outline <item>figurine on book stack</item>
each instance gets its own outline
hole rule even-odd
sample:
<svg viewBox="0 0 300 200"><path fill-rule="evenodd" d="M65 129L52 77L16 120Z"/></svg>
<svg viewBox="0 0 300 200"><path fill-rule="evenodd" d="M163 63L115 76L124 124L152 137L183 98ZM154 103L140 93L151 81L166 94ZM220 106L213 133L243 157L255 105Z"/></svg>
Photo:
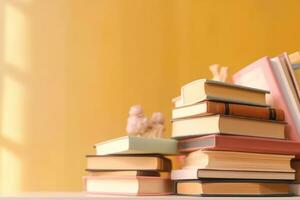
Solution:
<svg viewBox="0 0 300 200"><path fill-rule="evenodd" d="M288 183L295 179L295 172L291 167L290 162L296 154L300 154L300 144L286 139L285 132L284 112L280 109L271 107L266 101L266 97L270 93L265 90L226 83L227 69L218 70L218 66L211 66L211 70L214 75L213 80L200 79L192 82L182 87L180 96L174 99L175 107L172 112L172 137L178 140L178 151L186 155L184 159L182 169L178 170L172 170L171 178L176 181L176 193L183 195L216 196L289 196Z"/></svg>
<svg viewBox="0 0 300 200"><path fill-rule="evenodd" d="M137 105L130 108L126 129L129 136L119 138L96 144L96 155L87 156L87 171L90 175L84 178L85 182L86 191L92 193L110 194L131 195L167 195L173 193L172 183L169 174L172 168L171 161L163 155L172 155L177 153L177 141L172 139L163 139L164 125L164 118L162 113L153 113L151 120L145 117L141 106Z"/></svg>

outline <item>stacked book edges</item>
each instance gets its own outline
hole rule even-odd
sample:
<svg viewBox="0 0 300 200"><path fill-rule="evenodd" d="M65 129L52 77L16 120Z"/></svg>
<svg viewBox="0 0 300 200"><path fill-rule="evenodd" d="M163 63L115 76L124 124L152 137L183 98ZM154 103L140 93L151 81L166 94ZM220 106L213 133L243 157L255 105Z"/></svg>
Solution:
<svg viewBox="0 0 300 200"><path fill-rule="evenodd" d="M173 100L174 106L172 113L172 137L178 141L178 151L184 155L181 169L172 170L171 179L175 181L175 192L180 195L213 196L290 196L288 185L295 180L295 171L290 164L296 155L300 155L300 143L296 140L290 140L299 136L291 131L285 107L270 105L270 98L272 94L267 87L256 87L246 84L238 85L203 79L199 79L181 87L181 94ZM250 79L244 78L245 82ZM286 55L281 58L286 58Z"/></svg>
<svg viewBox="0 0 300 200"><path fill-rule="evenodd" d="M172 155L177 154L177 141L172 139L149 139L141 137L127 136L100 143L95 145L96 155L87 155L87 168L88 176L84 177L85 191L95 194L133 195L164 195L173 194L173 189L172 182L170 178L170 172L172 168L171 160L170 160L163 155Z"/></svg>

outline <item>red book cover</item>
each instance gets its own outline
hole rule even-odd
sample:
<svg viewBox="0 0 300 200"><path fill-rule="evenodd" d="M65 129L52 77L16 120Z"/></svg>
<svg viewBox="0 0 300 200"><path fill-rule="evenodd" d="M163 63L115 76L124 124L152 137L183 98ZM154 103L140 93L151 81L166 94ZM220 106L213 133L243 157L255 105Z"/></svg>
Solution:
<svg viewBox="0 0 300 200"><path fill-rule="evenodd" d="M179 152L190 152L201 149L206 150L212 150L233 151L261 153L279 154L288 155L300 155L300 142L293 141L287 140L274 139L251 137L242 136L220 135L207 135L209 136L204 136L193 138L183 139L178 142L178 148Z"/></svg>

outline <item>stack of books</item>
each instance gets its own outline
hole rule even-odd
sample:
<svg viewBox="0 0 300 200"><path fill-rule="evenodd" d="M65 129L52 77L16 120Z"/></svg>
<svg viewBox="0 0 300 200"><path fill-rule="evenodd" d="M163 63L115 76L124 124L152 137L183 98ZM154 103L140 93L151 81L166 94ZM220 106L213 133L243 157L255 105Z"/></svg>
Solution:
<svg viewBox="0 0 300 200"><path fill-rule="evenodd" d="M168 158L164 157L164 155L172 155L177 153L177 141L172 139L151 139L133 136L127 136L100 143L95 145L96 151L96 155L87 155L87 168L88 176L84 177L85 190L90 193L129 195L167 195L173 193L172 183L170 179L170 172L172 167L171 162Z"/></svg>
<svg viewBox="0 0 300 200"><path fill-rule="evenodd" d="M300 77L300 52L296 52L289 55L286 52L273 58L264 57L256 61L234 74L233 80L236 84L269 90L270 94L267 99L268 103L273 106L283 108L286 118L287 126L286 131L286 135L288 139L298 142L300 142ZM300 195L300 164L299 153L296 154L296 159L293 159L292 164L293 167L296 171L296 181L291 186L292 190L294 194Z"/></svg>
<svg viewBox="0 0 300 200"><path fill-rule="evenodd" d="M300 52L296 52L294 53L289 55L289 57L293 68L292 75L293 73L296 79L295 83L295 87L299 87L300 85ZM291 184L291 188L295 195L300 195L300 157L299 155L294 159L292 161L292 166L296 171L296 176L295 180L293 184Z"/></svg>
<svg viewBox="0 0 300 200"><path fill-rule="evenodd" d="M200 79L182 87L180 96L174 99L175 107L172 112L172 137L178 140L178 151L186 155L182 169L172 170L171 179L175 180L175 189L177 194L184 195L211 196L289 196L288 183L295 179L295 173L290 164L295 155L300 153L300 144L286 139L285 133L286 123L284 122L285 116L282 110L270 107L266 101L267 91L253 88L204 79Z"/></svg>

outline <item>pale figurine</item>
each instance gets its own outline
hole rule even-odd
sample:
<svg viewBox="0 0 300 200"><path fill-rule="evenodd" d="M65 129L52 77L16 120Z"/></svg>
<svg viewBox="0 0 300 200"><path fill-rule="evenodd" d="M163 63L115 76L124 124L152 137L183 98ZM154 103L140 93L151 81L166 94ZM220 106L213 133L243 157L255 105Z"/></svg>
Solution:
<svg viewBox="0 0 300 200"><path fill-rule="evenodd" d="M227 67L222 66L221 68L218 64L214 64L209 67L211 72L212 72L213 76L212 80L224 82L226 82L227 77L228 73L228 67ZM220 67L220 69L218 68Z"/></svg>
<svg viewBox="0 0 300 200"><path fill-rule="evenodd" d="M152 138L161 138L163 137L163 133L165 129L164 126L164 118L163 114L159 112L154 112L156 113L153 113L151 118L149 122L149 126L145 133L142 135L143 137Z"/></svg>
<svg viewBox="0 0 300 200"><path fill-rule="evenodd" d="M142 107L140 106L142 105L135 105L131 107L129 111L129 116L127 120L127 125L126 130L129 136L130 135L137 136L137 135L141 135L141 133L144 133L148 128L149 120L144 116L144 112Z"/></svg>
<svg viewBox="0 0 300 200"><path fill-rule="evenodd" d="M135 136L140 136L148 138L161 138L163 135L164 129L164 117L162 113L158 112L153 113L151 119L145 118L143 108L139 105L135 105L130 108L129 113L129 117L128 117L126 130L128 134L128 135Z"/></svg>

